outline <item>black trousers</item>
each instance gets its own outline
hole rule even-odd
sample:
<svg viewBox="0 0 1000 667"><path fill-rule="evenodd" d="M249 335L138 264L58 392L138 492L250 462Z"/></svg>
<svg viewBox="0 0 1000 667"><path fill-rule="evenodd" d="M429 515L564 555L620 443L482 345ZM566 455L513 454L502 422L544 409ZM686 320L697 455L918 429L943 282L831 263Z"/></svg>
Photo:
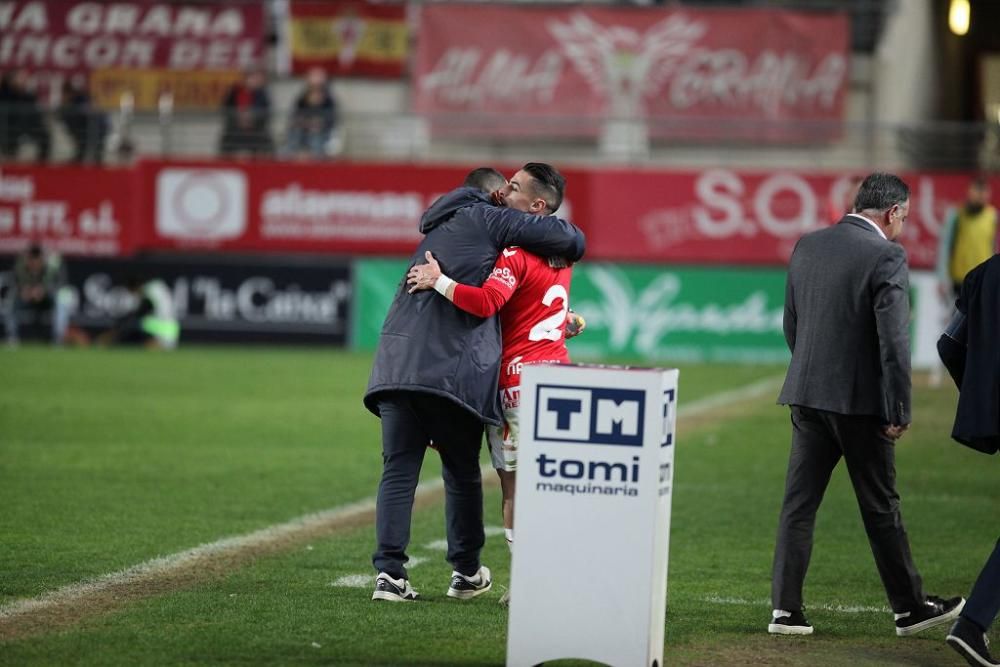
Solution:
<svg viewBox="0 0 1000 667"><path fill-rule="evenodd" d="M409 543L414 495L425 453L432 440L441 457L446 498L446 532L448 544L447 558L455 570L467 576L475 575L480 566L480 553L485 541L483 521L483 497L479 455L483 434L483 424L476 416L446 398L418 392L389 392L381 396L378 402L383 434L383 472L378 491L376 515L376 550L372 558L375 569L396 578L408 578L405 567L408 557L405 552Z"/></svg>
<svg viewBox="0 0 1000 667"><path fill-rule="evenodd" d="M842 456L845 460L876 565L891 606L896 613L902 613L924 602L921 579L913 562L899 507L899 498L895 485L894 442L882 433L880 420L874 417L844 415L792 405L791 416L793 430L791 450L775 551L772 584L772 600L774 608L789 611L802 610L802 590L811 554L816 514L834 469Z"/></svg>
<svg viewBox="0 0 1000 667"><path fill-rule="evenodd" d="M985 631L990 627L1000 611L1000 541L998 541L993 551L979 575L961 615L975 623Z"/></svg>

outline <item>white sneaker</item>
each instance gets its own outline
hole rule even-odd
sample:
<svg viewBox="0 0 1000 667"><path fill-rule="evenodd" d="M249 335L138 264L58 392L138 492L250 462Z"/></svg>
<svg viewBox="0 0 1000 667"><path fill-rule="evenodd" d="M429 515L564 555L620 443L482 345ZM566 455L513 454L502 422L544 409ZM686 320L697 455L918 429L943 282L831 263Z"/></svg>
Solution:
<svg viewBox="0 0 1000 667"><path fill-rule="evenodd" d="M459 599L470 599L490 590L492 586L492 581L490 569L482 565L475 575L471 577L467 577L456 571L453 571L450 586L447 593L448 596Z"/></svg>
<svg viewBox="0 0 1000 667"><path fill-rule="evenodd" d="M384 600L396 602L406 602L415 600L419 595L410 585L407 579L394 579L385 573L381 573L376 577L375 588L372 596L372 600Z"/></svg>

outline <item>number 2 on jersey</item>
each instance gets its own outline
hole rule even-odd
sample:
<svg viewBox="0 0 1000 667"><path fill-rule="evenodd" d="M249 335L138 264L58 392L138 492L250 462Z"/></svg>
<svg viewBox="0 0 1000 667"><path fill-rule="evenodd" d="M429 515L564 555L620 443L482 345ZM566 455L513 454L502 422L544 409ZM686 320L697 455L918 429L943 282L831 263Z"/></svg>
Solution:
<svg viewBox="0 0 1000 667"><path fill-rule="evenodd" d="M562 307L558 313L544 319L533 326L529 333L529 340L534 341L549 340L556 341L562 337L563 331L559 328L565 320L568 309L568 293L562 285L557 284L550 287L543 296L542 303L546 306L551 306L556 299L562 299Z"/></svg>

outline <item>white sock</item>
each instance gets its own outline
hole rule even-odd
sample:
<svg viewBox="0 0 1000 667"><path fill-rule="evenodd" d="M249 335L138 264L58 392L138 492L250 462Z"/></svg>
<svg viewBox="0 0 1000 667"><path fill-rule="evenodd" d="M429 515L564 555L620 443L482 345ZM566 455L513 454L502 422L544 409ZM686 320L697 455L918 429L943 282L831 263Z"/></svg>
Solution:
<svg viewBox="0 0 1000 667"><path fill-rule="evenodd" d="M779 609L774 609L772 613L774 620L785 617L789 617L793 614L791 612Z"/></svg>
<svg viewBox="0 0 1000 667"><path fill-rule="evenodd" d="M508 548L512 551L514 535L512 528L505 528L504 531Z"/></svg>

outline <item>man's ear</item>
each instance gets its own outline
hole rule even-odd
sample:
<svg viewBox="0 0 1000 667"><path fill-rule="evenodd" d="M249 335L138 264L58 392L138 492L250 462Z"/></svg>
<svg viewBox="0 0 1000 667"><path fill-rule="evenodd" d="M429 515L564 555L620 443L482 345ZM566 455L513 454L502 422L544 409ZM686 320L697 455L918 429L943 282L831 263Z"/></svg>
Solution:
<svg viewBox="0 0 1000 667"><path fill-rule="evenodd" d="M544 215L547 208L547 204L542 198L537 198L532 201L529 209L532 214L539 215Z"/></svg>

